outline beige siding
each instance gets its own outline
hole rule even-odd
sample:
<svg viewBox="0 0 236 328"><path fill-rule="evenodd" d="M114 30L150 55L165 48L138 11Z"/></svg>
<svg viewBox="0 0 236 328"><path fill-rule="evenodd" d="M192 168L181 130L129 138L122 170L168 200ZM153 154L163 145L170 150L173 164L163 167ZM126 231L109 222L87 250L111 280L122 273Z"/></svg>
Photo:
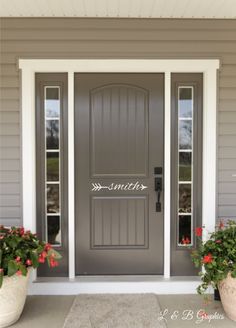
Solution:
<svg viewBox="0 0 236 328"><path fill-rule="evenodd" d="M0 85L1 90L0 97L0 223L20 224L22 218L21 189L21 172L20 87L20 75L18 69L18 58L219 58L221 62L218 90L218 138L218 213L220 217L236 217L236 177L231 176L236 173L236 20L193 20L141 19L70 19L56 18L52 19L8 18L1 20L1 43L0 70L1 74Z"/></svg>

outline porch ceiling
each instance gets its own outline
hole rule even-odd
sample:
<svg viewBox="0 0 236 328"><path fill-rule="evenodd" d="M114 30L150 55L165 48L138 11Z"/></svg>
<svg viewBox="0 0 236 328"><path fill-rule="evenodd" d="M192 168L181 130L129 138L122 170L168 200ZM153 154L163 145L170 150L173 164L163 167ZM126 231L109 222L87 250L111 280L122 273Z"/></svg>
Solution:
<svg viewBox="0 0 236 328"><path fill-rule="evenodd" d="M236 0L150 0L0 0L0 17L81 17L134 18L201 18L236 19Z"/></svg>

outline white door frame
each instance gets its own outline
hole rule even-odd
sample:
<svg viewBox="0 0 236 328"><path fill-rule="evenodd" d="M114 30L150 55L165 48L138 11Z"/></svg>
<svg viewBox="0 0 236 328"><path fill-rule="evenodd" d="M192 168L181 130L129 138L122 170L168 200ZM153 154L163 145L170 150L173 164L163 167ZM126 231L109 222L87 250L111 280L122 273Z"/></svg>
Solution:
<svg viewBox="0 0 236 328"><path fill-rule="evenodd" d="M67 59L63 60L53 59L19 59L19 67L22 71L22 164L23 186L23 223L26 229L36 231L36 191L35 126L35 73L44 72L68 72L68 172L69 176L68 183L68 205L69 211L68 215L69 225L69 279L75 278L75 256L74 207L74 72L92 72L155 73L165 73L165 94L164 99L165 103L164 162L164 170L165 174L164 181L164 263L164 278L170 278L170 222L171 192L170 184L171 180L171 79L171 73L203 73L203 149L202 204L202 221L208 231L214 230L215 225L216 203L216 117L217 71L219 67L219 59L202 59L194 60L170 59L166 60L158 59L114 59Z"/></svg>

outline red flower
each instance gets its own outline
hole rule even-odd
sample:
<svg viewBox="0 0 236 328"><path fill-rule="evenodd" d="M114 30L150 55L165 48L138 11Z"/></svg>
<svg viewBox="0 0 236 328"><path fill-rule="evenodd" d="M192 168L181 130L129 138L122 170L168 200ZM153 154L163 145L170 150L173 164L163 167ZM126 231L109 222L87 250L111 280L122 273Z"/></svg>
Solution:
<svg viewBox="0 0 236 328"><path fill-rule="evenodd" d="M19 269L16 273L16 275L21 276L22 275L22 271L20 270Z"/></svg>
<svg viewBox="0 0 236 328"><path fill-rule="evenodd" d="M187 237L186 236L185 242L186 244L190 244L190 239Z"/></svg>
<svg viewBox="0 0 236 328"><path fill-rule="evenodd" d="M202 236L202 231L203 231L202 227L196 227L195 232L196 236L198 236L198 237Z"/></svg>
<svg viewBox="0 0 236 328"><path fill-rule="evenodd" d="M47 257L47 253L48 252L44 251L41 253L41 257L46 258Z"/></svg>
<svg viewBox="0 0 236 328"><path fill-rule="evenodd" d="M58 262L53 259L55 258L50 258L50 267L54 267L58 266Z"/></svg>
<svg viewBox="0 0 236 328"><path fill-rule="evenodd" d="M40 255L38 259L39 264L40 263L44 263L45 262L45 258L44 257Z"/></svg>
<svg viewBox="0 0 236 328"><path fill-rule="evenodd" d="M28 266L32 265L32 262L29 258L28 260L27 258L26 263Z"/></svg>
<svg viewBox="0 0 236 328"><path fill-rule="evenodd" d="M204 264L209 263L211 263L213 260L212 254L210 253L207 254L209 255L205 255L202 261Z"/></svg>
<svg viewBox="0 0 236 328"><path fill-rule="evenodd" d="M17 255L16 261L17 263L21 262L21 258L18 256Z"/></svg>
<svg viewBox="0 0 236 328"><path fill-rule="evenodd" d="M44 249L46 252L50 250L52 248L51 244L47 243L44 248Z"/></svg>
<svg viewBox="0 0 236 328"><path fill-rule="evenodd" d="M4 272L4 269L2 268L0 268L0 274Z"/></svg>
<svg viewBox="0 0 236 328"><path fill-rule="evenodd" d="M181 244L185 245L190 244L190 240L187 236L186 239L184 236L181 241Z"/></svg>
<svg viewBox="0 0 236 328"><path fill-rule="evenodd" d="M224 227L224 223L225 222L221 221L220 220L219 229L223 229Z"/></svg>
<svg viewBox="0 0 236 328"><path fill-rule="evenodd" d="M218 244L222 243L223 242L219 239L214 242Z"/></svg>
<svg viewBox="0 0 236 328"><path fill-rule="evenodd" d="M23 227L20 227L19 230L19 232L21 236L24 235L25 231Z"/></svg>

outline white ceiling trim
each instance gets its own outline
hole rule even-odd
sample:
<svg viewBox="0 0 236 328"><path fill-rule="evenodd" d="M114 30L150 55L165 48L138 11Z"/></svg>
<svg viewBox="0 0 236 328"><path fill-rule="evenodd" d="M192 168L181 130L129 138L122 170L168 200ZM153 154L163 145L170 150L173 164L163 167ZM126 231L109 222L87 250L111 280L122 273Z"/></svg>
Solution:
<svg viewBox="0 0 236 328"><path fill-rule="evenodd" d="M236 0L0 0L0 17L75 17L128 18L194 18L227 19L236 19Z"/></svg>

